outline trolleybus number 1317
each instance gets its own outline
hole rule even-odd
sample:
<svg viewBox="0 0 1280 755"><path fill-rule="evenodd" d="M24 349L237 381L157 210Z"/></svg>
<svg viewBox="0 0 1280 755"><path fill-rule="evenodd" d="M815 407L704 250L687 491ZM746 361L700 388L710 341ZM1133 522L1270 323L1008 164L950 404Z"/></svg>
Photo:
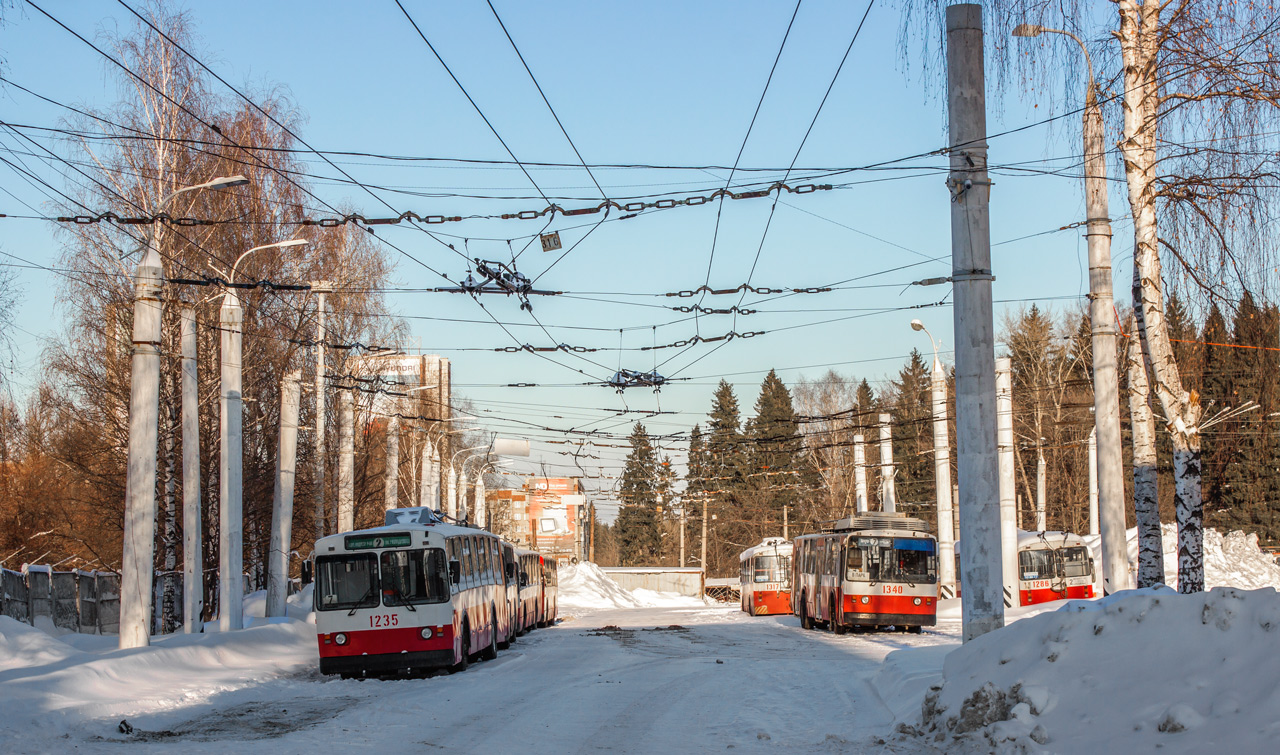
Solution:
<svg viewBox="0 0 1280 755"><path fill-rule="evenodd" d="M398 616L394 614L384 615L375 615L369 615L370 626L374 628L386 628L398 625Z"/></svg>

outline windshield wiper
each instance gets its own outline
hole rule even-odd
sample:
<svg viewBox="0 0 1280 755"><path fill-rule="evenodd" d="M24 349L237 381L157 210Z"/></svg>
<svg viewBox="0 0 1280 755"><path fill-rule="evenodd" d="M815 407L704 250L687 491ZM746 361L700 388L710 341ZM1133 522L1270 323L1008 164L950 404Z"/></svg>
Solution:
<svg viewBox="0 0 1280 755"><path fill-rule="evenodd" d="M353 616L359 608L361 608L366 600L374 595L377 589L377 585L373 584L361 598L353 605L348 614L348 616Z"/></svg>
<svg viewBox="0 0 1280 755"><path fill-rule="evenodd" d="M417 609L414 606L396 587L392 586L387 592L391 595L398 597L400 601L398 605L406 606L411 612L416 612Z"/></svg>

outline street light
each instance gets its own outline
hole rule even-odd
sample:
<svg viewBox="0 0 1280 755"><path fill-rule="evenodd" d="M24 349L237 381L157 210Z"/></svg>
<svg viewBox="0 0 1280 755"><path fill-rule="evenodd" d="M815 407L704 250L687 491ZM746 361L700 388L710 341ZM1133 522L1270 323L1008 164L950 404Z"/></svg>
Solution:
<svg viewBox="0 0 1280 755"><path fill-rule="evenodd" d="M243 583L243 513L242 490L243 473L242 430L242 354L243 310L234 289L227 288L220 311L221 360L220 417L219 602L219 625L221 631L243 629ZM264 249L304 245L311 242L304 239L294 239L251 248L240 255L233 266L228 283L233 284L239 263L251 254Z"/></svg>
<svg viewBox="0 0 1280 755"><path fill-rule="evenodd" d="M1112 288L1111 229L1109 218L1103 126L1091 58L1083 41L1073 33L1032 24L1018 24L1011 33L1016 37L1036 37L1043 33L1059 34L1075 40L1085 57L1088 73L1082 129L1089 271L1095 419L1097 447L1097 472L1099 488L1099 520L1106 593L1129 588L1129 582L1119 407L1118 369L1116 350L1116 327Z"/></svg>
<svg viewBox="0 0 1280 755"><path fill-rule="evenodd" d="M913 319L910 324L913 330L925 333L933 345L934 357L931 379L931 397L933 421L933 434L939 563L940 596L946 598L955 597L955 574L953 506L950 475L949 444L947 420L947 395L946 374L939 357L939 345L920 319Z"/></svg>
<svg viewBox="0 0 1280 755"><path fill-rule="evenodd" d="M160 354L162 307L163 265L159 249L162 224L152 223L134 278L135 287L128 453L123 551L121 565L119 647L123 649L149 645L154 565ZM159 214L181 193L206 189L219 189L248 184L248 178L237 176L216 178L204 183L180 188L166 196L157 206L155 214Z"/></svg>
<svg viewBox="0 0 1280 755"><path fill-rule="evenodd" d="M388 510L398 507L399 497L399 446L401 397L397 397L395 404L395 411L389 418L387 425L387 443L386 462L384 476L384 508ZM402 392L406 395L418 391L436 388L437 384L412 387Z"/></svg>
<svg viewBox="0 0 1280 755"><path fill-rule="evenodd" d="M458 474L457 459L461 454L473 451L490 448L490 444L476 446L460 449L451 458L449 467L448 488L448 516L453 519L460 520L458 488ZM465 470L462 481L463 495L465 496ZM465 468L465 461L462 466Z"/></svg>

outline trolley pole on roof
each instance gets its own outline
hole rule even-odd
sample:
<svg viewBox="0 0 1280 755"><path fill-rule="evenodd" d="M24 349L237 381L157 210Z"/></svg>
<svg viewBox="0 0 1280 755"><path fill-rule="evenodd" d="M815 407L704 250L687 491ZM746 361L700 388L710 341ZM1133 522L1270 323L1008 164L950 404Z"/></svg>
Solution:
<svg viewBox="0 0 1280 755"><path fill-rule="evenodd" d="M946 7L946 42L950 151L950 192L956 370L957 453L962 550L962 640L967 641L1004 626L1000 553L1000 528L994 373L994 334L988 203L990 191L987 168L982 8L977 4L960 4Z"/></svg>
<svg viewBox="0 0 1280 755"><path fill-rule="evenodd" d="M1099 490L1098 481L1096 427L1090 433L1088 440L1088 479L1089 483L1088 494L1088 517L1089 535L1099 535Z"/></svg>

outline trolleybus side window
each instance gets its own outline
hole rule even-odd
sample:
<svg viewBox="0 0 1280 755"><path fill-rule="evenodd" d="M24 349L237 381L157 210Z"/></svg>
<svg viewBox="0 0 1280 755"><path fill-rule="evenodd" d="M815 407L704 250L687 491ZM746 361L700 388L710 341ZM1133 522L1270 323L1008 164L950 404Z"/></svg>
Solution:
<svg viewBox="0 0 1280 755"><path fill-rule="evenodd" d="M406 604L408 605L447 601L449 597L446 563L443 550L433 548L426 550L398 551L384 551L381 555L381 584L384 604L390 606Z"/></svg>
<svg viewBox="0 0 1280 755"><path fill-rule="evenodd" d="M847 551L845 579L850 581L867 579L864 569L864 553L862 549L856 546L856 542L851 542Z"/></svg>
<svg viewBox="0 0 1280 755"><path fill-rule="evenodd" d="M377 556L373 553L359 553L319 557L317 561L317 589L320 599L316 609L323 611L375 607L379 604L378 586Z"/></svg>

